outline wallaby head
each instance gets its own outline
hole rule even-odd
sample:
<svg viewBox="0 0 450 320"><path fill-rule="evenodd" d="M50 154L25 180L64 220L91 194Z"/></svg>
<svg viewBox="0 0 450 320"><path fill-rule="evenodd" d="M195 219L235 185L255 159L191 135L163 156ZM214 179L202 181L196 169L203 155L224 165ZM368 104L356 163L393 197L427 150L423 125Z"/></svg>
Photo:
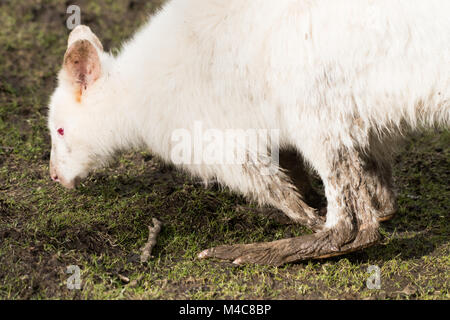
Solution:
<svg viewBox="0 0 450 320"><path fill-rule="evenodd" d="M104 53L101 42L87 26L79 26L71 32L68 41L68 46L64 58L62 69L59 74L58 85L50 100L48 126L50 131L52 143L50 162L50 173L53 180L59 182L67 188L74 188L80 179L84 178L94 167L107 159L108 151L101 145L111 132L104 124L98 123L98 116L93 116L105 111L98 110L102 104L100 94L102 90L101 83L106 74L102 60L107 60L108 55Z"/></svg>

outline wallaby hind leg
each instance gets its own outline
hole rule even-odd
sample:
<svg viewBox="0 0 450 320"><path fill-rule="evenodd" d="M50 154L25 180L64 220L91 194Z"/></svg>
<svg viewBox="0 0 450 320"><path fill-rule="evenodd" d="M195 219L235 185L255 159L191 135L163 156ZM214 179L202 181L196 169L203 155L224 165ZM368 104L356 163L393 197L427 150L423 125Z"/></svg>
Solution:
<svg viewBox="0 0 450 320"><path fill-rule="evenodd" d="M334 158L329 160L330 167L323 173L326 194L328 202L327 221L324 229L314 234L264 243L244 244L221 246L206 250L199 254L199 258L216 258L230 260L237 264L250 263L277 265L301 260L326 258L343 254L368 247L374 244L379 240L378 225L378 210L373 205L369 186L373 178L372 173L357 151L351 150L341 150Z"/></svg>
<svg viewBox="0 0 450 320"><path fill-rule="evenodd" d="M397 209L396 198L393 187L392 178L392 171L389 163L379 162L372 159L367 161L368 165L367 169L372 173L368 178L372 180L369 186L369 191L372 198L373 205L378 209L378 221L381 222L388 221L394 217Z"/></svg>
<svg viewBox="0 0 450 320"><path fill-rule="evenodd" d="M369 186L374 203L379 209L378 221L381 222L387 221L393 218L397 209L396 202L396 198L393 187L392 168L389 159L383 159L383 153L380 155L371 152L370 157L366 157L367 169L373 172L371 176L372 182ZM311 185L309 174L305 167L304 161L298 152L294 150L280 150L280 165L285 171L307 204L312 207L317 209L320 216L326 216L326 203Z"/></svg>
<svg viewBox="0 0 450 320"><path fill-rule="evenodd" d="M324 206L324 202L322 198L311 185L310 178L309 174L305 166L304 160L298 152L292 149L286 149L284 150L280 150L279 160L281 169L283 169L297 189L302 196L305 202L310 206L314 208L318 209Z"/></svg>
<svg viewBox="0 0 450 320"><path fill-rule="evenodd" d="M365 156L365 161L367 164L367 170L371 172L372 182L369 187L371 188L370 191L373 198L374 204L378 209L378 221L382 222L387 221L393 218L397 210L396 195L394 190L391 161L392 162L391 156L392 152L388 147L396 144L392 141L386 141L383 143L376 138L375 137L371 143L371 152Z"/></svg>
<svg viewBox="0 0 450 320"><path fill-rule="evenodd" d="M366 171L371 173L367 175L368 183L368 191L373 205L377 210L377 218L379 222L383 222L391 220L395 215L397 208L396 197L393 186L392 169L390 163L382 159L377 159L371 156L366 157L365 164L366 162ZM320 211L324 211L323 207Z"/></svg>

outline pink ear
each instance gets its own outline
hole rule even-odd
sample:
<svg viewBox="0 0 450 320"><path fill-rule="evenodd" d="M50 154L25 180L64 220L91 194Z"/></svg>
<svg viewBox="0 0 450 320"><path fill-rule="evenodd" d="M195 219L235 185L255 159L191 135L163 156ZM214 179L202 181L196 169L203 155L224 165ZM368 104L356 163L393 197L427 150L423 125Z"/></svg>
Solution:
<svg viewBox="0 0 450 320"><path fill-rule="evenodd" d="M64 63L63 68L66 72L75 89L77 96L77 100L80 100L83 92L99 78L101 74L101 63L96 49L90 41L86 40L77 40L68 48L64 57Z"/></svg>

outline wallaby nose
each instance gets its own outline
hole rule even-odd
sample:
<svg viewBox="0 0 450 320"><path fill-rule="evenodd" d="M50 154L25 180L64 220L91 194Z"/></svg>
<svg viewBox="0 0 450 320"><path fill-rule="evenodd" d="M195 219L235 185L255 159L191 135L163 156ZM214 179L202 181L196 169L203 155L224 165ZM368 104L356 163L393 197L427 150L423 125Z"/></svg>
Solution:
<svg viewBox="0 0 450 320"><path fill-rule="evenodd" d="M60 182L58 175L54 166L52 162L50 160L50 175L52 180L56 182Z"/></svg>

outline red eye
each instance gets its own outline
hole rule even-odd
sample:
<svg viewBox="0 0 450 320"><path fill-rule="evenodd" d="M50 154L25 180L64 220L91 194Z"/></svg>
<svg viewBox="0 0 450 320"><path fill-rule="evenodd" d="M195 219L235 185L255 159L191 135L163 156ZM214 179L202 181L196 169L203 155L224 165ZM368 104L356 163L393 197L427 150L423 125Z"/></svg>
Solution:
<svg viewBox="0 0 450 320"><path fill-rule="evenodd" d="M57 131L59 135L64 136L64 129L63 128L59 128Z"/></svg>

